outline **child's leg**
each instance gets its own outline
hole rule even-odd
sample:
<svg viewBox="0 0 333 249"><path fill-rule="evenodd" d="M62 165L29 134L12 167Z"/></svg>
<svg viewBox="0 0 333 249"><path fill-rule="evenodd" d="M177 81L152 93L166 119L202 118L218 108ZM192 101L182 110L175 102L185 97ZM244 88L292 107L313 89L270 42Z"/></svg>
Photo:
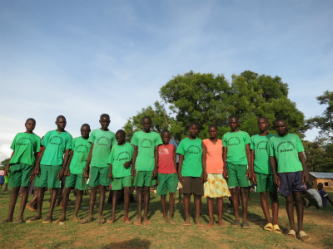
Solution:
<svg viewBox="0 0 333 249"><path fill-rule="evenodd" d="M192 224L190 222L189 208L190 210L190 200L191 194L183 194L184 208L185 224L186 225Z"/></svg>
<svg viewBox="0 0 333 249"><path fill-rule="evenodd" d="M239 205L239 188L237 187L230 189L232 200L233 208L235 219L235 223L238 223L239 221L239 209L238 211Z"/></svg>
<svg viewBox="0 0 333 249"><path fill-rule="evenodd" d="M124 221L125 223L129 223L129 219L128 215L129 211L129 197L130 191L129 187L124 187Z"/></svg>
<svg viewBox="0 0 333 249"><path fill-rule="evenodd" d="M172 219L173 219L174 215L175 198L175 194L173 193L169 193L169 218Z"/></svg>
<svg viewBox="0 0 333 249"><path fill-rule="evenodd" d="M294 219L294 201L292 193L290 194L286 197L286 209L288 217L290 228L291 229L295 230L296 232L295 228Z"/></svg>
<svg viewBox="0 0 333 249"><path fill-rule="evenodd" d="M272 214L272 221L273 225L274 225L278 224L278 215L279 207L278 196L276 191L270 193L271 202Z"/></svg>
<svg viewBox="0 0 333 249"><path fill-rule="evenodd" d="M95 208L96 197L97 187L93 187L90 191L89 208L88 217L81 222L83 223L87 223L92 221L93 220L94 206Z"/></svg>
<svg viewBox="0 0 333 249"><path fill-rule="evenodd" d="M100 196L99 201L100 202L99 205L99 223L101 224L105 223L105 220L103 214L104 209L105 195L105 187L101 185L99 187Z"/></svg>
<svg viewBox="0 0 333 249"><path fill-rule="evenodd" d="M135 224L137 225L141 225L142 217L141 218L142 206L142 192L143 188L142 187L138 187L136 188L137 198L137 220Z"/></svg>
<svg viewBox="0 0 333 249"><path fill-rule="evenodd" d="M57 199L57 195L58 189L54 188L52 188L51 191L51 200L50 205L49 212L47 216L44 220L44 223L48 223L52 222L53 216L54 207L55 207Z"/></svg>
<svg viewBox="0 0 333 249"><path fill-rule="evenodd" d="M21 187L21 192L22 196L20 210L19 221L20 223L24 223L24 213L28 197L28 187Z"/></svg>
<svg viewBox="0 0 333 249"><path fill-rule="evenodd" d="M266 192L260 192L260 200L262 209L267 223L272 223L272 219L270 215L268 203L268 193ZM273 206L273 201L272 203L272 208Z"/></svg>
<svg viewBox="0 0 333 249"><path fill-rule="evenodd" d="M221 225L223 224L223 198L217 198L217 202L218 218L218 224Z"/></svg>
<svg viewBox="0 0 333 249"><path fill-rule="evenodd" d="M209 225L213 225L214 223L214 199L212 198L207 197L208 215L209 213Z"/></svg>
<svg viewBox="0 0 333 249"><path fill-rule="evenodd" d="M201 195L194 195L195 207L195 222L196 224L200 224L201 207Z"/></svg>
<svg viewBox="0 0 333 249"><path fill-rule="evenodd" d="M248 204L249 192L249 188L247 187L242 187L240 188L241 190L242 206L242 214L243 224L247 222L248 210Z"/></svg>
<svg viewBox="0 0 333 249"><path fill-rule="evenodd" d="M143 188L144 204L144 223L146 224L151 223L148 220L149 205L150 199L150 189L149 187L145 187Z"/></svg>
<svg viewBox="0 0 333 249"><path fill-rule="evenodd" d="M74 213L74 220L77 221L79 220L78 215L79 210L81 205L82 200L83 192L82 190L76 190L76 199Z"/></svg>
<svg viewBox="0 0 333 249"><path fill-rule="evenodd" d="M37 207L37 215L30 220L36 220L41 219L42 215L42 210L44 195L45 189L43 188L36 188Z"/></svg>
<svg viewBox="0 0 333 249"><path fill-rule="evenodd" d="M69 188L64 188L63 192L62 203L62 214L60 218L59 217L59 221L64 222L66 219L66 214L68 202L69 196L71 189Z"/></svg>
<svg viewBox="0 0 333 249"><path fill-rule="evenodd" d="M7 220L6 218L5 222L12 222L13 220L13 216L15 207L19 193L20 187L14 187L12 190L10 197L10 199L8 215Z"/></svg>
<svg viewBox="0 0 333 249"><path fill-rule="evenodd" d="M298 233L303 230L303 223L304 209L303 202L301 194L301 192L293 192L294 200L295 200L296 210L297 217L298 227L297 231Z"/></svg>
<svg viewBox="0 0 333 249"><path fill-rule="evenodd" d="M115 191L112 191L112 212L111 219L107 222L109 223L113 223L115 220L115 214L117 202L118 195L118 191L117 190L113 190Z"/></svg>
<svg viewBox="0 0 333 249"><path fill-rule="evenodd" d="M161 195L161 203L162 213L165 220L167 217L166 202L166 195Z"/></svg>

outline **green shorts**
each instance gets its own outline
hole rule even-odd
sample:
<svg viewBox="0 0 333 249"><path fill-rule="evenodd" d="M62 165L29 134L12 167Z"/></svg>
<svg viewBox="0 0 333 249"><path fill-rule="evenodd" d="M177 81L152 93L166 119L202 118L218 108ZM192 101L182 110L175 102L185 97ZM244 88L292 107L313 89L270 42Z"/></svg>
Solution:
<svg viewBox="0 0 333 249"><path fill-rule="evenodd" d="M276 192L277 190L273 181L273 177L272 174L255 173L256 177L257 184L256 188L256 192Z"/></svg>
<svg viewBox="0 0 333 249"><path fill-rule="evenodd" d="M178 177L176 173L172 174L165 174L159 173L158 176L158 180L157 193L160 195L165 195L168 193L173 193L177 191L178 181Z"/></svg>
<svg viewBox="0 0 333 249"><path fill-rule="evenodd" d="M131 187L132 185L132 176L124 176L126 177L114 178L112 180L112 190L121 190L125 187Z"/></svg>
<svg viewBox="0 0 333 249"><path fill-rule="evenodd" d="M228 186L229 188L242 187L248 187L251 185L249 180L246 174L247 172L247 165L240 165L229 163L227 164L228 176Z"/></svg>
<svg viewBox="0 0 333 249"><path fill-rule="evenodd" d="M84 177L83 174L71 174L68 176L66 176L65 181L65 188L74 188L78 190L86 190L86 182Z"/></svg>
<svg viewBox="0 0 333 249"><path fill-rule="evenodd" d="M110 180L108 176L109 174L109 167L99 167L91 166L90 169L89 181L88 182L89 187L104 186L109 186L110 184Z"/></svg>
<svg viewBox="0 0 333 249"><path fill-rule="evenodd" d="M152 177L153 175L153 171L136 171L136 174L134 180L134 186L137 187L149 187L153 186L153 181Z"/></svg>
<svg viewBox="0 0 333 249"><path fill-rule="evenodd" d="M40 174L34 178L34 186L38 188L44 188L46 187L50 189L57 188L61 188L61 183L58 177L58 175L63 166L60 165L56 166L52 165L40 165Z"/></svg>
<svg viewBox="0 0 333 249"><path fill-rule="evenodd" d="M10 172L9 183L8 182L9 187L13 188L20 187L28 187L30 183L30 178L33 168L33 166L25 164L14 164L10 166L9 171Z"/></svg>

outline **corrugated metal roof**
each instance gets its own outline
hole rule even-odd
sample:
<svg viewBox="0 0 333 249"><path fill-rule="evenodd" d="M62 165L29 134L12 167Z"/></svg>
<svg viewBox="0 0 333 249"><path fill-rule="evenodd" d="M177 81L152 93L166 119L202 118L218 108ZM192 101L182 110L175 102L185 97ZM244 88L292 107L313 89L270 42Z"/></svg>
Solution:
<svg viewBox="0 0 333 249"><path fill-rule="evenodd" d="M333 179L333 172L310 172L310 176L311 175L316 178L332 179Z"/></svg>

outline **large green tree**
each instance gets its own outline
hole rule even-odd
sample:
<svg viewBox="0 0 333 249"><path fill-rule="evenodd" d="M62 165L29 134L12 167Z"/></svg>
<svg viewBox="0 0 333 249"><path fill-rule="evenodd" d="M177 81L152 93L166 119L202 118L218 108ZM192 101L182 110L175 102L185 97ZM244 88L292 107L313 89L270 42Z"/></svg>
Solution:
<svg viewBox="0 0 333 249"><path fill-rule="evenodd" d="M136 129L140 128L140 121L143 116L147 115L151 116L155 125L154 129L158 131L165 128L170 129L176 138L180 138L186 134L186 126L193 122L197 123L203 128L199 136L203 137L207 136L207 129L210 124L217 124L220 128L221 135L228 130L227 121L229 116L234 115L238 116L241 120L241 128L252 134L257 133L257 117L264 116L268 118L271 122L277 118L281 118L286 119L289 124L291 131L300 132L304 131L304 116L296 107L294 103L288 98L288 87L286 83L282 82L281 78L262 75L249 71L245 71L239 75L233 75L230 84L223 75L204 74L191 72L176 76L166 83L160 90L160 94L163 104L156 102L153 107L150 106L141 110L138 114L130 118L125 126L126 131L130 134Z"/></svg>

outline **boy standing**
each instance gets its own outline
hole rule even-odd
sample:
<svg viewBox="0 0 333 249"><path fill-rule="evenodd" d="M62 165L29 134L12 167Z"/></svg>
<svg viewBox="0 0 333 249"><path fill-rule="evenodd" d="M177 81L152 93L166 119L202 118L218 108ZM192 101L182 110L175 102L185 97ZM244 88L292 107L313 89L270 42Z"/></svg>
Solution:
<svg viewBox="0 0 333 249"><path fill-rule="evenodd" d="M248 228L249 224L247 220L248 211L248 200L250 183L249 179L252 179L252 175L253 171L251 168L252 164L251 165L250 137L248 133L243 131L239 130L239 120L235 117L230 117L229 120L229 124L231 131L224 134L223 138L224 152L223 154L226 159L227 167L228 185L231 191L232 200L234 212L235 220L233 221L233 225L240 225L238 207L239 209L239 195L241 194L242 202L241 200L243 213L242 216L242 228Z"/></svg>
<svg viewBox="0 0 333 249"><path fill-rule="evenodd" d="M274 183L271 169L269 163L269 157L268 150L269 152L268 142L273 135L269 134L268 130L269 126L268 120L265 118L259 118L258 121L259 134L251 136L251 146L253 162L254 166L253 166L255 174L254 179L257 184L256 188L256 192L260 192L260 200L262 209L267 223L264 227L264 230L277 232L281 234L281 230L278 224L278 209L279 207L277 194L277 190ZM272 212L273 220L269 211L268 194L269 194L271 201Z"/></svg>
<svg viewBox="0 0 333 249"><path fill-rule="evenodd" d="M110 116L107 114L102 114L99 121L101 125L101 129L96 129L92 131L88 140L92 144L90 150L85 170L85 177L89 176L89 180L88 185L92 188L90 192L89 212L88 217L81 222L84 223L91 222L93 219L93 214L96 198L97 189L99 189L100 198L99 203L99 215L98 222L101 224L105 223L105 219L103 215L104 206L105 198L105 190L108 185L109 187L110 181L108 176L109 172L108 159L113 145L115 142L115 134L108 129L110 122Z"/></svg>
<svg viewBox="0 0 333 249"><path fill-rule="evenodd" d="M67 123L66 119L63 115L59 115L56 120L57 130L49 131L42 139L42 145L45 149L39 155L35 169L35 178L34 183L36 188L37 202L37 215L29 220L32 221L37 220L41 218L42 207L45 188L51 189L51 199L49 212L47 216L43 221L43 223L51 223L53 219L53 212L56 202L57 192L61 185L60 179L62 178L64 171L64 167L66 166L70 148L71 150L72 136L65 129Z"/></svg>
<svg viewBox="0 0 333 249"><path fill-rule="evenodd" d="M131 140L131 143L134 147L133 161L132 165L134 178L134 186L136 187L137 195L137 204L138 204L136 225L141 225L142 199L143 196L144 206L144 224L149 224L148 216L149 202L149 192L152 185L153 173L155 171L156 167L155 163L156 159L156 147L162 143L160 135L158 133L151 131L152 122L150 117L147 116L142 119L143 130L135 132Z"/></svg>
<svg viewBox="0 0 333 249"><path fill-rule="evenodd" d="M170 141L170 133L167 131L162 131L162 138L163 144L158 146L157 150L158 150L157 164L158 176L158 181L157 192L161 197L161 203L163 216L166 222L170 222L173 223L174 210L175 200L175 192L177 191L178 179L176 167L176 149L175 145L169 143ZM167 212L166 196L169 192L169 212Z"/></svg>
<svg viewBox="0 0 333 249"><path fill-rule="evenodd" d="M83 124L80 129L81 137L74 138L72 142L72 148L70 152L68 162L65 169L65 184L62 199L63 199L62 206L63 211L62 216L58 219L59 224L63 224L66 219L66 213L70 191L74 188L76 192L76 200L74 212L74 216L73 220L77 222L79 221L78 214L81 204L83 192L86 188L85 180L83 175L91 145L88 141L90 130L89 124Z"/></svg>
<svg viewBox="0 0 333 249"><path fill-rule="evenodd" d="M191 195L194 195L195 209L195 223L199 225L200 224L201 202L201 198L204 193L203 190L203 181L202 174L203 176L202 153L203 153L202 146L202 142L200 138L196 138L199 131L199 128L197 124L191 124L188 130L190 135L186 138L182 139L176 151L180 155L179 160L179 164L178 173L180 181L183 187L184 203L184 212L185 220L184 225L191 225L190 218L190 201Z"/></svg>
<svg viewBox="0 0 333 249"><path fill-rule="evenodd" d="M288 216L290 228L288 235L304 240L308 239L310 237L303 231L303 214L304 210L302 197L302 193L305 189L305 183L307 183L309 178L304 153L304 148L300 139L297 135L288 133L288 128L286 122L283 120L277 120L275 123L275 127L277 131L278 135L269 139L269 149L270 163L272 168L274 180L279 189L279 193L286 198L286 208ZM294 204L296 205L296 209L298 225L297 230L294 221Z"/></svg>
<svg viewBox="0 0 333 249"><path fill-rule="evenodd" d="M124 130L118 130L116 133L116 137L117 143L112 148L108 162L110 166L109 174L109 178L112 179L112 216L108 223L112 224L115 220L115 213L117 201L119 195L117 194L124 189L124 223L130 224L128 215L129 209L129 190L132 185L131 167L133 151L133 147L130 143L126 142L126 134Z"/></svg>

